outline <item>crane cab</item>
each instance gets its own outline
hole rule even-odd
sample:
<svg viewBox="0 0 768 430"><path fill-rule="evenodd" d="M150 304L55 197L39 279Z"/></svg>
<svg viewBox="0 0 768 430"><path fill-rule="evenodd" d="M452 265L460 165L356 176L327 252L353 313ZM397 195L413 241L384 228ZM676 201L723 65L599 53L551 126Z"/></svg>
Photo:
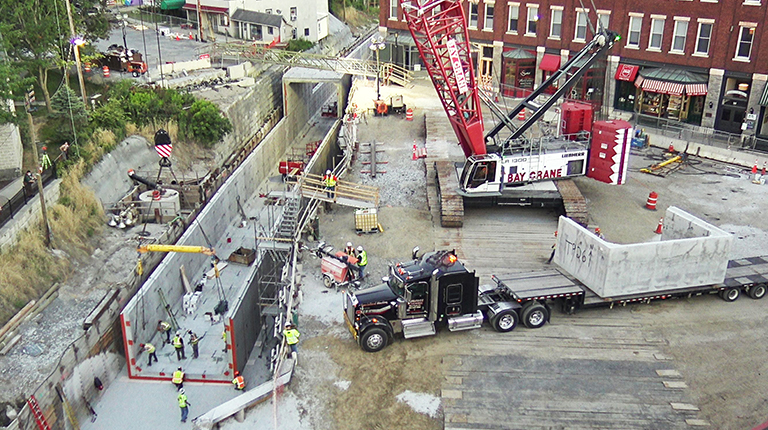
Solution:
<svg viewBox="0 0 768 430"><path fill-rule="evenodd" d="M460 194L467 196L497 196L501 194L503 182L502 173L503 169L501 161L501 157L497 154L471 155L466 161L459 175L459 186Z"/></svg>

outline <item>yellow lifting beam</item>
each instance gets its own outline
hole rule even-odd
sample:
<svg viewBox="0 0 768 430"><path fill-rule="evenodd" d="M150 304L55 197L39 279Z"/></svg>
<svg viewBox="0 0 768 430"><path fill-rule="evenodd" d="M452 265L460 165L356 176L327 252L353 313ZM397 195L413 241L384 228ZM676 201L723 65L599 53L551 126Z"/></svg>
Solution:
<svg viewBox="0 0 768 430"><path fill-rule="evenodd" d="M199 253L211 256L215 255L214 249L200 246L165 245L161 244L148 244L146 245L142 245L137 248L137 251L141 253L152 252L172 252L195 253Z"/></svg>

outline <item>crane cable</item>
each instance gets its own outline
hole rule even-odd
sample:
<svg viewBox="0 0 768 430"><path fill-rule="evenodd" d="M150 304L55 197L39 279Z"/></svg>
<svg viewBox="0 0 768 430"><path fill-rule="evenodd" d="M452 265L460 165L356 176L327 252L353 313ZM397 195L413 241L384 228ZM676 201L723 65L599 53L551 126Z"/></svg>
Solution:
<svg viewBox="0 0 768 430"><path fill-rule="evenodd" d="M217 291L220 301L225 301L226 297L224 292L222 283L220 277L220 273L218 268L217 261L221 261L215 253L211 257L214 270L215 274L214 278L216 283ZM207 245L209 249L215 250L212 244L204 230L202 225L199 220L199 217L196 217L195 219Z"/></svg>

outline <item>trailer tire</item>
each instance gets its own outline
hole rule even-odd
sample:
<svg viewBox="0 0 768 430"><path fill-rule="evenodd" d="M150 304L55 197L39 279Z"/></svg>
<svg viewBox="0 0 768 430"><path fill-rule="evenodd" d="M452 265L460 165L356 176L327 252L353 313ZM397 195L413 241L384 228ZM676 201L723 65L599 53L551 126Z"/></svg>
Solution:
<svg viewBox="0 0 768 430"><path fill-rule="evenodd" d="M723 300L728 302L732 302L736 301L739 297L741 292L739 288L730 288L723 290L720 292L720 296Z"/></svg>
<svg viewBox="0 0 768 430"><path fill-rule="evenodd" d="M516 311L511 309L507 309L502 311L495 315L493 317L490 322L495 331L500 332L509 332L513 331L516 327L519 321L519 317Z"/></svg>
<svg viewBox="0 0 768 430"><path fill-rule="evenodd" d="M333 280L330 275L326 274L323 274L323 285L327 288L332 288L333 284Z"/></svg>
<svg viewBox="0 0 768 430"><path fill-rule="evenodd" d="M751 287L750 288L748 293L749 297L755 300L757 300L761 299L765 296L767 291L766 286L765 284L758 284Z"/></svg>
<svg viewBox="0 0 768 430"><path fill-rule="evenodd" d="M538 303L524 307L522 314L523 323L526 327L533 329L542 327L549 319L549 313L545 306Z"/></svg>
<svg viewBox="0 0 768 430"><path fill-rule="evenodd" d="M377 327L373 327L364 332L360 339L360 344L363 350L370 353L381 351L388 344L388 336L385 330Z"/></svg>

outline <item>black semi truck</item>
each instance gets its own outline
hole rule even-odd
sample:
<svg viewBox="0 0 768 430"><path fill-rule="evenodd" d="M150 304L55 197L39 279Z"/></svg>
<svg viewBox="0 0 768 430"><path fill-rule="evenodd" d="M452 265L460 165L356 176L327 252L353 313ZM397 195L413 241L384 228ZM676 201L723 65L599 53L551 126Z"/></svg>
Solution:
<svg viewBox="0 0 768 430"><path fill-rule="evenodd" d="M722 299L729 302L735 301L743 292L753 299L762 299L768 290L768 256L730 260L723 283L607 298L599 296L567 274L558 270L552 270L491 277L496 285L480 286L478 277L461 263L453 250L429 252L418 258L415 247L412 261L391 266L389 274L380 285L355 292L346 291L344 302L344 319L350 331L363 350L370 352L381 351L399 333L406 339L437 334L437 326L447 326L450 331L455 331L479 328L486 319L497 332L508 332L514 330L520 320L527 328L538 328L549 322L553 307L558 307L565 313L572 314L578 309L599 306L625 305L629 303L646 303L654 300L689 297L706 294L719 294Z"/></svg>

